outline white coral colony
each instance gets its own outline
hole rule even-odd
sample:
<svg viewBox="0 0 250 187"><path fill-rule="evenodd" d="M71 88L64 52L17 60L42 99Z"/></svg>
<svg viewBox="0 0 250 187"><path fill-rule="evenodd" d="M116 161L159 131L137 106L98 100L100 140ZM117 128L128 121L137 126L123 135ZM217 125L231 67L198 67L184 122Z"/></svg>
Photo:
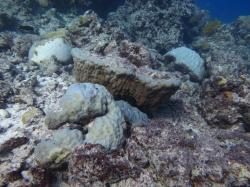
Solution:
<svg viewBox="0 0 250 187"><path fill-rule="evenodd" d="M34 44L31 48L29 52L29 60L40 65L55 58L54 60L55 60L60 63L64 64L70 61L71 59L71 48L67 42L62 38L55 38L53 39L40 41L40 42Z"/></svg>

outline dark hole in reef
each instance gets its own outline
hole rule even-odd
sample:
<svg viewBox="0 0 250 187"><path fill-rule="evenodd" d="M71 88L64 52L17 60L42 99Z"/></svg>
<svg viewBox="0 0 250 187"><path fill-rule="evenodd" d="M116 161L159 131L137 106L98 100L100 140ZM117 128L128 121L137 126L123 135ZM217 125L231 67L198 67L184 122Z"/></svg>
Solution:
<svg viewBox="0 0 250 187"><path fill-rule="evenodd" d="M186 24L184 24L183 36L183 40L185 44L191 44L193 40L199 33L196 29L194 29L196 25L198 28L198 21L197 21L193 23L190 22L190 18L184 18L183 17L182 22Z"/></svg>
<svg viewBox="0 0 250 187"><path fill-rule="evenodd" d="M135 98L131 97L133 96L128 96L127 94L126 98L126 100L124 96L117 96L116 95L115 100L124 100L131 104L131 105L136 106L136 102Z"/></svg>
<svg viewBox="0 0 250 187"><path fill-rule="evenodd" d="M100 17L105 18L106 18L109 13L114 11L120 6L124 4L125 0L93 0L92 3L89 8L95 11Z"/></svg>
<svg viewBox="0 0 250 187"><path fill-rule="evenodd" d="M127 139L128 138L131 136L131 130L132 124L128 123L126 123L126 127L127 127L124 131L124 135Z"/></svg>

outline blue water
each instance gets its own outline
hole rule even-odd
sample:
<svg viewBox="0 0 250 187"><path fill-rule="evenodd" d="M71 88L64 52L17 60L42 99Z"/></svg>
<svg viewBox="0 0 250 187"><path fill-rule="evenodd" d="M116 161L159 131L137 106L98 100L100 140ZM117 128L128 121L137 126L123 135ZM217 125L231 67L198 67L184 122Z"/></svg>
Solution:
<svg viewBox="0 0 250 187"><path fill-rule="evenodd" d="M234 21L238 16L245 15L250 15L250 0L196 0L197 3L199 7L200 7L203 9L209 10L210 14L213 18L221 20L223 22L228 23Z"/></svg>

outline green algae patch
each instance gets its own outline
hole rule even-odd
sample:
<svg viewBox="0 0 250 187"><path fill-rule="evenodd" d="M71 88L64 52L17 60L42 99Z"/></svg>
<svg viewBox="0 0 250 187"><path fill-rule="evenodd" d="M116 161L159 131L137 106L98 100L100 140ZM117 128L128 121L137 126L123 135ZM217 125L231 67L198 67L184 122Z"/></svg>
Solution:
<svg viewBox="0 0 250 187"><path fill-rule="evenodd" d="M24 124L28 124L36 117L40 114L41 114L41 112L38 108L32 107L31 107L25 112L24 113L21 118L22 123Z"/></svg>
<svg viewBox="0 0 250 187"><path fill-rule="evenodd" d="M66 29L64 28L58 28L57 30L53 31L47 33L42 36L44 39L57 38L65 38L66 36Z"/></svg>

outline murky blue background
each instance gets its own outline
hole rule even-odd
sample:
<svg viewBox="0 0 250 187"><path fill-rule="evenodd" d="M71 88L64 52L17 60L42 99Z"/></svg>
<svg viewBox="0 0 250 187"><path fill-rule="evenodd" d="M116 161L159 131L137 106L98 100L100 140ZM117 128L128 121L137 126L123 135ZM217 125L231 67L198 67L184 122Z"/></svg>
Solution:
<svg viewBox="0 0 250 187"><path fill-rule="evenodd" d="M236 19L238 16L243 15L250 15L250 0L196 0L197 3L201 8L209 10L212 17L215 18L219 19L224 22L230 22Z"/></svg>

